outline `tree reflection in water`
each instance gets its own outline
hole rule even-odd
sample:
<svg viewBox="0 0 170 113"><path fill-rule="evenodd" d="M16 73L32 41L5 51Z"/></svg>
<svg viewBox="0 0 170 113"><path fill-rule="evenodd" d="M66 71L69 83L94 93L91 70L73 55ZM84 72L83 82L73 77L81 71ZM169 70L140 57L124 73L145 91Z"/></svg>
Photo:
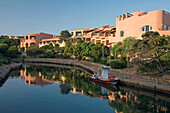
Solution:
<svg viewBox="0 0 170 113"><path fill-rule="evenodd" d="M39 66L39 67L34 66L30 66L32 67L23 68L21 71L21 79L25 79L25 83L29 85L37 85L41 86L55 83L60 84L61 95L62 94L66 95L70 93L80 93L94 98L99 97L97 98L105 99L109 100L109 104L112 109L115 109L116 112L121 113L166 113L170 112L169 107L170 109L170 101L160 99L156 100L156 99L152 97L139 94L138 93L126 90L126 91L120 88L120 90L116 88L113 86L103 85L99 83L94 83L89 81L87 73L85 73L79 70L59 68Z"/></svg>

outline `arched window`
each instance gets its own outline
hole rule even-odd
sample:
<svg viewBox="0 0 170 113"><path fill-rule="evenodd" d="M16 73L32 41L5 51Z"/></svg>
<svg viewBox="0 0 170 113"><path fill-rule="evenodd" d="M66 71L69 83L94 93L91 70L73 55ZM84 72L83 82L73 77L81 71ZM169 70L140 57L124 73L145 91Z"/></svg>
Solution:
<svg viewBox="0 0 170 113"><path fill-rule="evenodd" d="M152 26L146 25L148 26L145 26L141 28L141 32L150 31L152 30Z"/></svg>
<svg viewBox="0 0 170 113"><path fill-rule="evenodd" d="M123 37L124 35L124 31L120 31L120 37Z"/></svg>
<svg viewBox="0 0 170 113"><path fill-rule="evenodd" d="M30 41L32 39L36 39L36 36L30 36Z"/></svg>

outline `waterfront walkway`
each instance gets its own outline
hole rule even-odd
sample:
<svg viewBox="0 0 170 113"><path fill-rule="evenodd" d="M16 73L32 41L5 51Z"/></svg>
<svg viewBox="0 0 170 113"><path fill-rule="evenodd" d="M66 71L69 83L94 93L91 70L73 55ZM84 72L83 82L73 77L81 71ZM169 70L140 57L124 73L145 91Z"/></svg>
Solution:
<svg viewBox="0 0 170 113"><path fill-rule="evenodd" d="M129 85L137 87L149 89L154 90L165 92L170 94L170 84L165 82L158 83L156 80L144 79L141 78L137 76L132 76L127 74L121 73L121 70L120 70L113 69L109 70L109 77L115 77L120 78L122 84ZM81 67L89 70L93 72L98 72L99 67L104 66L103 64L100 64L87 61L82 61L66 59L62 59L46 58L34 58L32 59L25 59L25 62L38 63L50 63L55 64L68 65L72 65ZM13 61L23 61L20 59L16 59Z"/></svg>
<svg viewBox="0 0 170 113"><path fill-rule="evenodd" d="M136 76L136 77L124 74L121 74L117 72L115 72L115 69L111 69L109 72L109 77L116 77L120 79L124 84L129 85L136 85L138 87L145 88L150 87L148 88L154 89L158 91L164 90L168 92L165 93L170 93L170 84L165 82L162 82L154 80L143 79ZM87 63L86 61L82 61L81 64L83 64L92 68L97 71L97 69L101 66L105 66L103 65L96 65L93 63Z"/></svg>

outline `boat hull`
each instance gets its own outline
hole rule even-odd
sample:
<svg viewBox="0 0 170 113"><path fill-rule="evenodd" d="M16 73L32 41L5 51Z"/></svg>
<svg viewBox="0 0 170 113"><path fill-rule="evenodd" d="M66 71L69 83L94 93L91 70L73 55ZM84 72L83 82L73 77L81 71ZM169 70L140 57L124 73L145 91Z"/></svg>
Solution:
<svg viewBox="0 0 170 113"><path fill-rule="evenodd" d="M95 81L90 79L90 81L105 88L113 92L119 91L120 90L118 86L117 85L107 84Z"/></svg>
<svg viewBox="0 0 170 113"><path fill-rule="evenodd" d="M99 82L99 83L112 84L114 85L117 84L118 81L114 80L107 81L98 79L92 78L89 79L92 81Z"/></svg>

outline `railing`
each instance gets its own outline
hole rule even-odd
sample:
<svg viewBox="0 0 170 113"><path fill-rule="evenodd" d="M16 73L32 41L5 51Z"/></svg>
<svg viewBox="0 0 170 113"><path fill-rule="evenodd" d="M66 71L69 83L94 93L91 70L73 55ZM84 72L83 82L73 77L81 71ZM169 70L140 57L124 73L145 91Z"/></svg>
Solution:
<svg viewBox="0 0 170 113"><path fill-rule="evenodd" d="M85 38L91 38L93 36L91 35L84 35Z"/></svg>

